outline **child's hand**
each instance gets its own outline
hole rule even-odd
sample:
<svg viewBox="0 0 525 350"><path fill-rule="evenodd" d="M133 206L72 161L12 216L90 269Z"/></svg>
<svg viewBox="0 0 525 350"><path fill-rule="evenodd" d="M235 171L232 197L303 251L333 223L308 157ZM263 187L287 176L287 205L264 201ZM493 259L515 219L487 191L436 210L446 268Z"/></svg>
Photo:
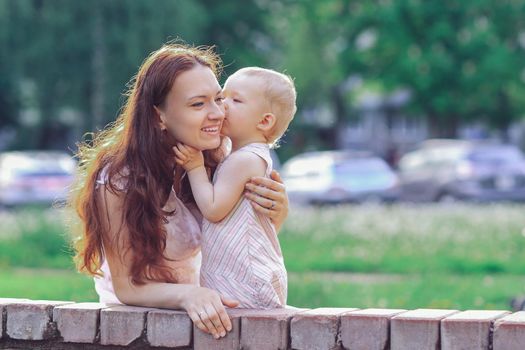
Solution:
<svg viewBox="0 0 525 350"><path fill-rule="evenodd" d="M202 152L190 146L182 144L183 143L178 143L173 149L175 156L176 163L180 165L188 172L196 168L204 165L204 160Z"/></svg>

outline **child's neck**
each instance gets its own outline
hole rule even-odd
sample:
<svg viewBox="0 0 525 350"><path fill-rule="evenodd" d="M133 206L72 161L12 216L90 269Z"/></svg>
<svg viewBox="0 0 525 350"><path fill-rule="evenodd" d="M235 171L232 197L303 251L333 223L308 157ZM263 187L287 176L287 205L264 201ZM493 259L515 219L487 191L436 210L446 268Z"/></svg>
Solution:
<svg viewBox="0 0 525 350"><path fill-rule="evenodd" d="M232 143L232 152L233 152L249 144L254 143L267 143L266 138L262 135L257 135L252 137L244 139L239 139L237 140L230 138Z"/></svg>

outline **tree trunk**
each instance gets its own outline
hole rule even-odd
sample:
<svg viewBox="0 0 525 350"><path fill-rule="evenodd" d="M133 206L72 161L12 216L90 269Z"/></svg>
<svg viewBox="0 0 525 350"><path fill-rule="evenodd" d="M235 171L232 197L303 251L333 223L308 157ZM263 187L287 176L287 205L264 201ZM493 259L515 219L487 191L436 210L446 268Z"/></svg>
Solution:
<svg viewBox="0 0 525 350"><path fill-rule="evenodd" d="M498 99L497 103L498 107L498 114L496 118L493 118L494 121L496 121L496 126L499 130L501 132L501 136L504 142L509 142L509 129L512 119L512 114L508 97L501 89L498 93Z"/></svg>
<svg viewBox="0 0 525 350"><path fill-rule="evenodd" d="M102 8L102 3L93 6L94 14L92 28L93 51L92 62L92 76L91 107L92 121L91 130L95 131L95 130L103 128L105 107L105 64L106 50L104 42L104 24Z"/></svg>
<svg viewBox="0 0 525 350"><path fill-rule="evenodd" d="M458 134L458 121L459 117L455 115L451 115L449 118L445 119L444 126L443 130L442 137L447 138L457 138Z"/></svg>
<svg viewBox="0 0 525 350"><path fill-rule="evenodd" d="M340 139L340 131L344 128L347 117L347 108L343 94L342 89L340 85L336 85L331 88L331 98L335 115L335 122L326 133L327 143L331 149L336 149L341 148L342 143Z"/></svg>
<svg viewBox="0 0 525 350"><path fill-rule="evenodd" d="M458 120L457 116L453 115L449 118L443 118L442 116L434 114L429 114L427 118L429 129L429 138L456 138L458 130Z"/></svg>

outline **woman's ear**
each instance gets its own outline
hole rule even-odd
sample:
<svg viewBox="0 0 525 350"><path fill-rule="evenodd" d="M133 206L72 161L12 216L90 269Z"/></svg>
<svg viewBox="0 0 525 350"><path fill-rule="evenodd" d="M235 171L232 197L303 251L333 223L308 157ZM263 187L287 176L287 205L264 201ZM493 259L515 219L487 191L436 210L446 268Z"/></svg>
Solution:
<svg viewBox="0 0 525 350"><path fill-rule="evenodd" d="M153 106L158 118L160 130L166 130L167 128L164 114L163 113L157 106Z"/></svg>
<svg viewBox="0 0 525 350"><path fill-rule="evenodd" d="M276 118L274 114L272 113L266 113L257 125L257 129L266 132L270 131L274 126L276 122Z"/></svg>

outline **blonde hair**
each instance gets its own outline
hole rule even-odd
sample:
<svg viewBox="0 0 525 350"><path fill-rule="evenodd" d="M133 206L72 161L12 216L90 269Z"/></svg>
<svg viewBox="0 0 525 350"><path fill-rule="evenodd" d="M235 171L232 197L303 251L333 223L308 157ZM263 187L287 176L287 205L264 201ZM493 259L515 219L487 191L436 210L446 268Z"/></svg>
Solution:
<svg viewBox="0 0 525 350"><path fill-rule="evenodd" d="M293 80L290 76L283 74L273 70L257 67L246 67L238 70L231 76L242 74L247 76L259 78L262 82L264 87L264 95L269 104L271 112L276 116L276 122L270 132L265 135L267 143L274 148L279 146L278 142L287 129L295 114L297 109L296 104L296 92Z"/></svg>

